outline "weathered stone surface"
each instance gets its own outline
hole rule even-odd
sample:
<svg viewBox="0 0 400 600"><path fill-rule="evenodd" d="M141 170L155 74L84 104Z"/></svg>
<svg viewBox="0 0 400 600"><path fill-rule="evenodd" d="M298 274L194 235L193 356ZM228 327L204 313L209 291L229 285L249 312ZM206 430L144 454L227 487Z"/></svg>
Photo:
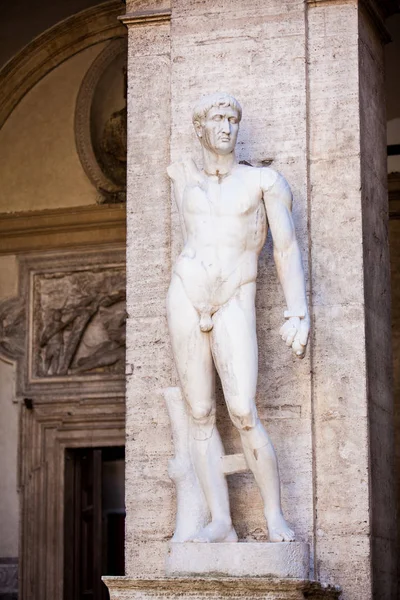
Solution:
<svg viewBox="0 0 400 600"><path fill-rule="evenodd" d="M165 312L165 299L170 272L170 186L166 173L169 162L170 96L170 61L169 22L154 25L145 23L129 29L128 69L128 180L127 209L128 213L127 270L127 305L128 315L127 358L126 493L126 572L130 575L150 576L162 575L167 541L173 533L174 508L173 487L167 472L168 460L172 453L167 411L161 389L172 385L172 363L167 334Z"/></svg>
<svg viewBox="0 0 400 600"><path fill-rule="evenodd" d="M205 598L217 599L222 598L231 598L235 599L248 598L256 600L302 600L306 598L313 600L321 600L326 599L337 600L341 589L330 586L325 586L313 581L266 578L202 578L136 579L125 577L102 577L110 592L111 600L155 599L160 597L169 598L180 598L184 600L190 598L194 600Z"/></svg>
<svg viewBox="0 0 400 600"><path fill-rule="evenodd" d="M395 518L393 413L390 314L390 271L388 227L387 161L386 156L386 114L384 92L384 58L382 42L370 21L361 14L359 25L360 109L363 235L366 341L367 378L369 409L370 474L371 488L371 524L373 571L373 596L388 600L399 594L396 554L396 536L393 524Z"/></svg>
<svg viewBox="0 0 400 600"><path fill-rule="evenodd" d="M390 576L374 590L372 582L380 568L379 564L392 559L379 557L374 548L374 529L385 530L380 507L390 510L392 502L382 479L390 483L390 423L371 408L375 402L388 408L390 393L387 232L385 178L385 120L383 115L382 54L381 42L366 14L356 2L340 3L310 3L308 12L309 98L311 211L310 216L312 291L314 310L313 398L314 412L316 521L315 544L319 577L325 581L341 581L344 597L356 600L375 597L394 598ZM355 569L364 583L362 590L354 578ZM384 449L377 439L388 437ZM385 501L376 499L385 495Z"/></svg>
<svg viewBox="0 0 400 600"><path fill-rule="evenodd" d="M201 544L172 542L169 547L166 563L166 574L172 576L212 576L241 577L266 577L307 579L309 571L309 548L307 544L293 542L273 543L239 543L234 545L230 543Z"/></svg>

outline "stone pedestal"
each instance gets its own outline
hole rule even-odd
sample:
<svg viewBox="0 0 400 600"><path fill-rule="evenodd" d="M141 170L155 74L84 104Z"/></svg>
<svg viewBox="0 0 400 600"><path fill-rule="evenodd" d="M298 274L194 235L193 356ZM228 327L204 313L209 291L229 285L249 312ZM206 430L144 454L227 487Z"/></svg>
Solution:
<svg viewBox="0 0 400 600"><path fill-rule="evenodd" d="M307 544L293 542L289 543L221 543L207 544L185 543L171 543L169 549L166 561L166 574L170 576L219 576L244 578L249 577L259 577L301 579L307 580L309 573L309 549Z"/></svg>
<svg viewBox="0 0 400 600"><path fill-rule="evenodd" d="M109 590L111 600L156 600L160 598L186 600L199 600L203 599L212 600L219 600L223 598L254 600L315 600L338 600L340 592L339 588L299 579L295 580L258 578L201 578L137 579L126 577L102 577Z"/></svg>

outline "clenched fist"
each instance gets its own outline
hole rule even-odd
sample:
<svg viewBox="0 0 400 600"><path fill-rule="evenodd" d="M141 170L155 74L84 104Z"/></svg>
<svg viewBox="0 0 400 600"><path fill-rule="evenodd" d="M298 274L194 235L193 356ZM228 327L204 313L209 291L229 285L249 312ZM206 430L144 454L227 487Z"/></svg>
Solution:
<svg viewBox="0 0 400 600"><path fill-rule="evenodd" d="M310 330L310 321L308 313L307 313L304 318L293 316L287 319L287 320L281 328L279 333L288 347L291 347L295 355L299 358L304 358Z"/></svg>

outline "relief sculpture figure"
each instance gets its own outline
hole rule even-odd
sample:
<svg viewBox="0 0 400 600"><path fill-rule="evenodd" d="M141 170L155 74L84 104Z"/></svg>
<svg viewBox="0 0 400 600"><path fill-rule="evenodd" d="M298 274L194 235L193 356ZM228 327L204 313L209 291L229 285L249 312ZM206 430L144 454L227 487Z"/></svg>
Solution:
<svg viewBox="0 0 400 600"><path fill-rule="evenodd" d="M284 342L301 359L305 354L310 325L301 255L295 235L291 212L292 196L286 180L272 168L259 168L237 163L235 148L242 112L239 102L227 93L202 97L194 109L192 121L203 151L203 169L199 169L191 159L173 163L167 170L172 181L184 239L184 247L174 266L167 299L167 315L172 348L183 395L187 404L190 424L189 444L192 460L211 515L211 521L185 541L204 542L234 542L238 539L231 520L227 483L220 464L223 447L215 422L215 368L219 374L229 415L240 436L247 465L254 475L262 497L270 542L294 541L294 533L282 515L278 466L274 448L258 416L255 402L258 368L255 304L258 257L264 245L269 227L273 238L275 262L287 305L280 334Z"/></svg>

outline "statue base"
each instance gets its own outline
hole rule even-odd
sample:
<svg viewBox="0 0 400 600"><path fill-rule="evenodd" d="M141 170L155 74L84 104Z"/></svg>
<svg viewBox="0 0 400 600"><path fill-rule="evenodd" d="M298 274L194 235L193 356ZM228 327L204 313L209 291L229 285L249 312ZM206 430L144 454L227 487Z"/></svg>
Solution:
<svg viewBox="0 0 400 600"><path fill-rule="evenodd" d="M128 577L113 577L109 576L102 579L109 589L111 600L158 600L162 598L173 600L218 600L231 597L235 600L306 600L339 600L340 588L332 586L326 586L314 581L297 579L251 578L188 578L137 579Z"/></svg>
<svg viewBox="0 0 400 600"><path fill-rule="evenodd" d="M244 542L240 543L175 543L170 543L166 564L166 576L204 576L247 577L261 577L307 579L309 575L309 544L299 542L265 543Z"/></svg>

